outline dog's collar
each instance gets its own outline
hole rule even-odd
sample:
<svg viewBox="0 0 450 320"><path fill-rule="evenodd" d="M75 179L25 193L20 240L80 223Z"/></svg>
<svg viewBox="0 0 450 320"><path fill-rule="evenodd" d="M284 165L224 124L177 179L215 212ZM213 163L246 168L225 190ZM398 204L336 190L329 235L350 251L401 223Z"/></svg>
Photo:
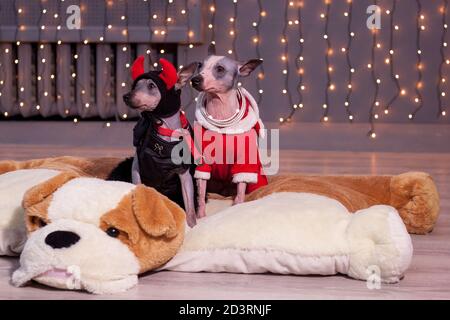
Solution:
<svg viewBox="0 0 450 320"><path fill-rule="evenodd" d="M216 119L211 116L213 115L208 114L205 104L206 104L206 101L203 102L203 106L200 111L205 119L210 123L215 126L219 128L227 128L235 125L243 119L247 113L248 107L248 99L244 98L239 88L237 90L237 97L239 106L236 111L234 115L227 119ZM245 106L243 104L245 100Z"/></svg>
<svg viewBox="0 0 450 320"><path fill-rule="evenodd" d="M224 134L239 134L247 132L256 127L258 128L260 137L264 137L264 126L259 116L259 109L257 104L255 100L251 94L244 88L240 86L239 90L242 97L242 101L248 100L247 108L241 108L247 111L247 115L243 117L240 121L234 124L227 127L220 127L213 124L209 120L205 115L205 111L201 110L206 108L204 104L205 100L205 93L203 92L199 94L197 101L195 115L196 121L206 129L219 133Z"/></svg>

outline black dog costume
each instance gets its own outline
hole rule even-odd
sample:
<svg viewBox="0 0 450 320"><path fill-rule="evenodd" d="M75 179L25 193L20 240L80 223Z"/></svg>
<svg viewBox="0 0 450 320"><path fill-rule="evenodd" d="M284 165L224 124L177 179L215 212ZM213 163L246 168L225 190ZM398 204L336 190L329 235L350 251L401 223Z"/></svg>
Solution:
<svg viewBox="0 0 450 320"><path fill-rule="evenodd" d="M165 195L184 209L184 204L179 176L189 170L193 177L195 170L195 166L192 156L190 163L174 164L171 158L173 148L182 143L186 143L184 140L172 142L162 139L158 134L157 128L162 124L162 118L166 118L174 115L181 109L181 90L176 90L175 85L177 78L176 70L168 61L161 59L160 61L164 69L163 71L152 71L144 73L143 62L143 57L139 57L133 65L132 71L134 81L132 87L132 91L136 86L137 82L143 79L152 79L157 86L161 94L161 99L157 107L152 112L142 112L141 117L134 128L133 133L133 143L136 148L136 152L139 164L139 173L141 178L141 182L147 186L155 188L159 192ZM131 182L132 158L130 158L121 163L110 175L109 180L117 180ZM193 135L192 127L186 121L186 129ZM129 100L124 97L124 101L128 104ZM194 192L196 193L196 187L194 183ZM185 148L181 150L189 150Z"/></svg>

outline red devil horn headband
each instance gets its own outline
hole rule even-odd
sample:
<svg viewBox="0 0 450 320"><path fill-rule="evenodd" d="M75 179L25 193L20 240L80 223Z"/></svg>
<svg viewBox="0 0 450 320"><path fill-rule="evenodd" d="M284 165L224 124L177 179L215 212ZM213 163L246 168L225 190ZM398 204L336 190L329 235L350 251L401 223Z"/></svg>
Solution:
<svg viewBox="0 0 450 320"><path fill-rule="evenodd" d="M160 63L162 67L162 71L160 75L159 74L160 77L166 84L167 89L170 90L177 82L178 78L177 71L173 65L168 61L162 58L161 57L160 62Z"/></svg>
<svg viewBox="0 0 450 320"><path fill-rule="evenodd" d="M161 58L159 62L162 67L162 71L159 76L165 83L168 90L172 89L176 83L178 79L177 72L175 68L170 62L165 59ZM140 76L145 73L144 65L145 57L140 55L135 61L132 66L131 71L132 75L132 79L135 80Z"/></svg>
<svg viewBox="0 0 450 320"><path fill-rule="evenodd" d="M131 68L132 79L135 80L141 75L145 72L144 69L144 63L145 57L143 56L139 56L134 62Z"/></svg>

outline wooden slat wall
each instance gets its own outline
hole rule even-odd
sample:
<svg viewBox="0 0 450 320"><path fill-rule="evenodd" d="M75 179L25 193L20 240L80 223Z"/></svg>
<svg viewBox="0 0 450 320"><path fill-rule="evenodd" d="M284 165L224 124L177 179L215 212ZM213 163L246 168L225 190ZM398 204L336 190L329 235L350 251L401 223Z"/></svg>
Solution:
<svg viewBox="0 0 450 320"><path fill-rule="evenodd" d="M43 5L42 1L2 0L0 14L0 82L0 113L7 117L20 116L26 118L36 116L49 117L53 116L91 118L91 117L127 119L138 115L124 104L122 97L129 89L132 82L129 72L129 67L137 55L147 55L149 69L156 60L156 54L161 43L185 43L189 27L195 35L189 42L197 42L201 40L201 0L180 1L171 5L169 14L173 16L187 5L190 11L189 22L186 15L166 28L160 17L156 20L151 18L154 12L160 15L167 4L167 0L154 0L146 2L134 0L122 1L113 1L113 6L102 0L68 0L63 2L52 0L45 1L46 14L42 15ZM66 28L67 7L72 4L79 5L82 9L82 30L70 30ZM164 57L176 63L177 49L173 47L165 52ZM166 30L166 35L154 34L153 30ZM21 14L17 14L18 7L23 10ZM113 27L105 32L110 23ZM124 15L127 21L120 19ZM45 29L41 29L40 25L45 25Z"/></svg>
<svg viewBox="0 0 450 320"><path fill-rule="evenodd" d="M147 68L151 69L156 58L157 48L146 44L131 45L127 44L60 44L38 44L24 43L17 47L17 54L13 54L13 44L0 44L0 49L4 54L0 55L2 88L9 88L1 90L0 103L0 112L9 117L19 115L26 117L38 116L47 117L58 115L62 117L77 116L82 118L97 117L104 119L115 117L124 119L137 116L137 113L129 109L124 103L122 97L130 88L132 81L129 73L131 64L136 55L145 55L147 59ZM169 53L169 57L175 58L175 54Z"/></svg>

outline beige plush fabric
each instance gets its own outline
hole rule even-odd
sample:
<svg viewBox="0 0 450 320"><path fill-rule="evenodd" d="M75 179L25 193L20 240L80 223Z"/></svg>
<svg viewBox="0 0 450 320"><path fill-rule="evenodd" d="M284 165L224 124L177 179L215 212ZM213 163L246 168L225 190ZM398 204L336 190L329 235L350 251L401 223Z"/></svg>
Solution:
<svg viewBox="0 0 450 320"><path fill-rule="evenodd" d="M32 170L23 170L6 173L0 176L0 255L10 255L14 256L20 254L26 239L26 234L24 210L21 205L24 194L28 189L53 177L61 173L55 170L39 169Z"/></svg>
<svg viewBox="0 0 450 320"><path fill-rule="evenodd" d="M394 208L387 206L374 206L351 215L345 207L337 201L326 197L305 193L276 193L257 200L228 208L201 220L197 226L187 232L183 246L176 256L161 269L189 272L218 272L295 274L302 275L310 274L331 275L338 273L345 274L357 279L365 280L372 274L367 270L380 269L380 280L386 282L398 282L410 264L412 253L411 239L400 217ZM214 210L219 206L218 200L213 200Z"/></svg>

